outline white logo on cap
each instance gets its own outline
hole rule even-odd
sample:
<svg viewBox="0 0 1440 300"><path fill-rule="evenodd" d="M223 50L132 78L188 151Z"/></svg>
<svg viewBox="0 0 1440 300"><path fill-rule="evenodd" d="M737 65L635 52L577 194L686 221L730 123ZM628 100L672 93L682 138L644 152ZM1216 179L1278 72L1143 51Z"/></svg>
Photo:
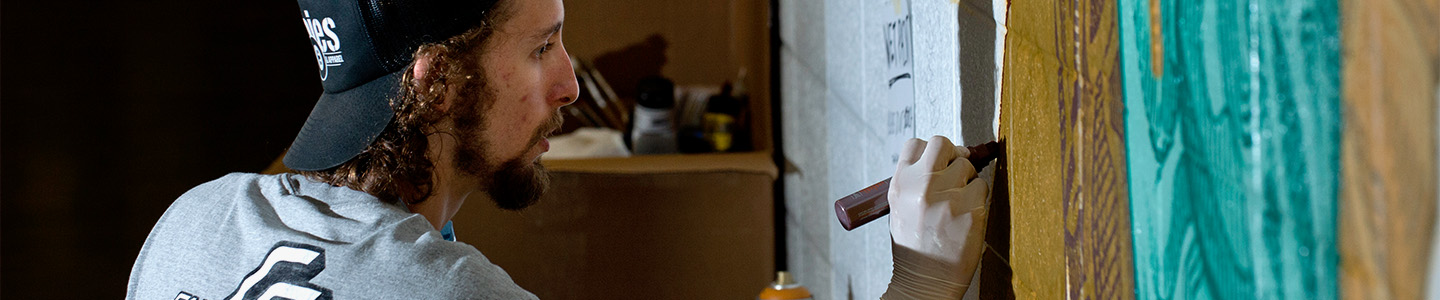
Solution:
<svg viewBox="0 0 1440 300"><path fill-rule="evenodd" d="M304 20L311 39L312 45L323 82L328 76L328 68L339 66L344 63L344 61L340 47L340 40L333 30L337 26L332 18L328 17L321 19L311 18L308 10L304 10Z"/></svg>

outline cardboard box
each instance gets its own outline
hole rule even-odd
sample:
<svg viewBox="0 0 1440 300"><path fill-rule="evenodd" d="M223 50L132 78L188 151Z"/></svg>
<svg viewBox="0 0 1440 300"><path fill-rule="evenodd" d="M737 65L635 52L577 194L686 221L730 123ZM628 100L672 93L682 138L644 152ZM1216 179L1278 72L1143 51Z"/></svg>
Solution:
<svg viewBox="0 0 1440 300"><path fill-rule="evenodd" d="M609 159L546 161L553 175L552 188L538 204L519 212L500 210L486 200L472 198L454 219L458 239L474 246L509 273L519 285L546 299L751 299L774 278L774 226L772 186L778 172L767 153L738 154L676 155Z"/></svg>

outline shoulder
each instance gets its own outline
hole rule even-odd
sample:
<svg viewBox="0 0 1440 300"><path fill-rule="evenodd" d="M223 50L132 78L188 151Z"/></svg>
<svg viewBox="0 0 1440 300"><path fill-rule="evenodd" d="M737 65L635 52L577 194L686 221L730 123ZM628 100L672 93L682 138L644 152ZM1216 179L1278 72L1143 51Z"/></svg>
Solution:
<svg viewBox="0 0 1440 300"><path fill-rule="evenodd" d="M157 223L157 229L176 219L189 219L199 214L207 214L219 212L238 202L248 202L256 198L263 198L264 183L268 177L270 182L278 182L274 177L278 175L266 175L243 173L231 173L220 178L199 185L185 192L174 201Z"/></svg>
<svg viewBox="0 0 1440 300"><path fill-rule="evenodd" d="M217 230L203 225L227 219L235 204L246 201L237 200L254 191L258 194L259 184L268 175L234 173L194 187L177 198L155 224L146 239L132 267L128 295L146 298L157 296L173 296L173 292L158 291L155 287L168 285L179 281L198 280L203 276L202 272L197 273L194 262L210 257L206 252L224 244L216 241L231 242L239 240L234 237L235 232ZM215 264L207 264L212 267L220 266Z"/></svg>
<svg viewBox="0 0 1440 300"><path fill-rule="evenodd" d="M517 285L509 275L500 267L489 261L485 256L468 245L452 242L470 249L469 254L458 257L445 272L448 278L453 278L448 288L456 298L489 299L537 299L534 295Z"/></svg>
<svg viewBox="0 0 1440 300"><path fill-rule="evenodd" d="M257 183L264 179L272 179L285 174L267 175L251 173L244 173L236 172L227 174L214 180L199 185L191 190L192 192L219 189L229 186L246 185L252 185Z"/></svg>
<svg viewBox="0 0 1440 300"><path fill-rule="evenodd" d="M182 194L176 201L175 205L182 204L192 201L222 199L215 196L253 194L250 196L261 196L262 187L268 183L277 187L280 180L278 177L283 175L265 175L249 173L231 173L222 177L199 185Z"/></svg>
<svg viewBox="0 0 1440 300"><path fill-rule="evenodd" d="M410 261L400 263L404 265L419 266L426 269L420 273L433 274L437 296L444 298L459 299L535 299L536 297L516 284L506 271L494 263L472 246L464 243L446 241L440 238L438 232L430 231L434 234L426 234L414 240L414 244L407 247L415 252L410 255L397 256Z"/></svg>

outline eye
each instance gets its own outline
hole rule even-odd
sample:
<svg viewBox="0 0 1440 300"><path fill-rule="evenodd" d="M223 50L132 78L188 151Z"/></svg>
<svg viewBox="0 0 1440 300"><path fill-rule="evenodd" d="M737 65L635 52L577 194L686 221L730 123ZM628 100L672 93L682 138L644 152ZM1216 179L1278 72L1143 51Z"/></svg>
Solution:
<svg viewBox="0 0 1440 300"><path fill-rule="evenodd" d="M554 46L554 42L547 42L547 43L540 47L535 51L535 55L537 58L540 57L549 52L550 48Z"/></svg>

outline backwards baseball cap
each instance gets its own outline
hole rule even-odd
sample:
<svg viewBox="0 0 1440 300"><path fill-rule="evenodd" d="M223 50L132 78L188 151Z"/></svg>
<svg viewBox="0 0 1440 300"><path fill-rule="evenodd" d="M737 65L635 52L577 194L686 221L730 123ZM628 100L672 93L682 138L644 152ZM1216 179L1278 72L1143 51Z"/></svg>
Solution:
<svg viewBox="0 0 1440 300"><path fill-rule="evenodd" d="M329 169L346 162L365 150L386 127L393 117L389 99L399 96L404 71L413 59L413 53L421 45L445 40L480 25L497 0L463 1L446 0L426 1L346 0L340 1L299 0L301 14L312 44L323 88L322 94L283 160L285 165L293 170L309 171Z"/></svg>

